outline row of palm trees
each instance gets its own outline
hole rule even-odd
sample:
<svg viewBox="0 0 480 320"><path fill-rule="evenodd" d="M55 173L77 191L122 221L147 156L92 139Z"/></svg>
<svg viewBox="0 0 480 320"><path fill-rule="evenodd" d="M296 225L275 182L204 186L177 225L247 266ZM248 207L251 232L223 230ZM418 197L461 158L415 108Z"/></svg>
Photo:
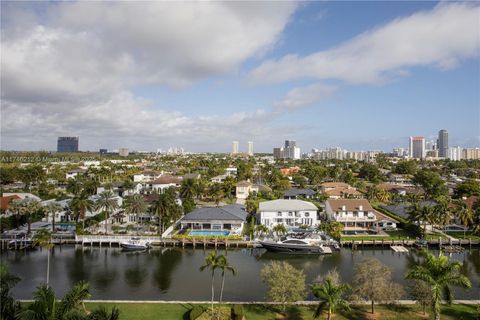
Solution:
<svg viewBox="0 0 480 320"><path fill-rule="evenodd" d="M1 304L1 314L0 318L6 320L21 320L40 319L63 320L71 319L84 320L119 320L119 310L115 307L108 311L104 306L91 311L88 310L83 302L91 297L90 287L87 282L81 281L74 285L65 295L60 301L52 288L46 284L39 285L33 295L34 301L27 306L23 306L12 297L10 291L21 280L16 275L11 274L5 265L0 264Z"/></svg>
<svg viewBox="0 0 480 320"><path fill-rule="evenodd" d="M223 296L224 287L225 281L225 276L227 271L232 273L232 275L236 275L236 269L231 265L229 263L227 259L224 255L218 255L216 251L212 251L205 259L205 264L200 267L200 271L203 271L207 269L211 272L211 311L212 319L215 319L214 312L214 304L215 288L214 284L215 276L215 272L217 269L221 271L221 275L222 279L221 289L219 297L219 303L221 304Z"/></svg>
<svg viewBox="0 0 480 320"><path fill-rule="evenodd" d="M28 234L31 230L31 223L34 215L41 212L48 218L50 216L52 223L52 232L55 232L55 217L56 213L66 210L72 212L76 221L82 221L83 230L85 227L86 213L90 211L99 211L104 212L105 216L104 223L105 233L108 234L108 221L110 217L119 207L115 194L111 190L107 190L99 194L98 198L95 202L90 199L89 193L80 191L73 197L68 208L64 208L54 201L42 206L38 200L33 199L15 200L11 202L10 209L16 216L18 222L21 216L25 217L28 224ZM167 189L164 193L158 194L153 203L149 206L142 195L136 194L127 198L125 204L125 212L134 215L137 222L139 216L148 212L157 217L159 222L158 230L161 234L165 227L180 217L182 213L181 207L176 202L174 189Z"/></svg>
<svg viewBox="0 0 480 320"><path fill-rule="evenodd" d="M464 228L464 238L466 233L466 230L472 227L474 232L480 232L480 215L476 214L473 208L468 206L463 200L456 200L450 201L447 197L442 197L436 200L435 204L422 204L417 202L413 203L407 208L407 212L409 215L409 220L412 222L416 222L421 223L424 236L427 232L426 228L428 224L435 226L444 226L448 224L453 220L456 219L461 223Z"/></svg>

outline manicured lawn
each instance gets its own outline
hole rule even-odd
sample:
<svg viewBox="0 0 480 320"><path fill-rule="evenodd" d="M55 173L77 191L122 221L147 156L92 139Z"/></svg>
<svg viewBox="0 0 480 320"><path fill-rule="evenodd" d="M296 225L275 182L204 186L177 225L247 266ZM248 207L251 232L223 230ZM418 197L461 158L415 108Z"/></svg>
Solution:
<svg viewBox="0 0 480 320"><path fill-rule="evenodd" d="M429 240L437 240L441 239L444 240L448 240L448 238L444 235L434 232L436 233L429 233L426 235L426 239Z"/></svg>
<svg viewBox="0 0 480 320"><path fill-rule="evenodd" d="M469 239L474 240L480 240L480 236L476 234L472 234L474 233L471 231L467 231L466 234L465 238L464 237L464 233L462 232L453 232L449 231L451 232L446 232L448 235L458 239Z"/></svg>
<svg viewBox="0 0 480 320"><path fill-rule="evenodd" d="M100 304L110 308L115 304L120 310L120 319L139 320L160 319L165 320L184 319L184 314L193 306L190 304L152 304L132 303L116 304L106 303ZM404 305L390 306L386 305L376 306L376 313L374 318L370 312L370 307L367 305L353 306L350 312L338 312L333 319L340 320L354 319L365 320L377 319L388 320L402 320L427 319L423 315L419 306L415 305ZM287 308L287 317L283 318L280 313L282 307L270 305L244 305L247 320L280 319L293 319L297 320L308 319L314 319L313 316L315 306L291 306ZM476 306L470 305L454 305L450 307L446 306L442 307L442 320L461 320L474 319L477 314ZM87 308L92 309L100 305L97 303L87 303Z"/></svg>
<svg viewBox="0 0 480 320"><path fill-rule="evenodd" d="M416 238L404 230L396 230L394 231L386 231L387 235L381 236L370 235L361 236L363 235L355 236L343 236L342 235L341 240L347 241L351 241L353 240L357 241L366 240L379 240L377 241L386 240L411 240Z"/></svg>

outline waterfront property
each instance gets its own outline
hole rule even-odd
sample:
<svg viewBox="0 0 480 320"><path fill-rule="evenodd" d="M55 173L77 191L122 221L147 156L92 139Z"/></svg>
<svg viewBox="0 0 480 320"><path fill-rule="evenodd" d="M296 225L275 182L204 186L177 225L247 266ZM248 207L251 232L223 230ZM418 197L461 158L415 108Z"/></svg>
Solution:
<svg viewBox="0 0 480 320"><path fill-rule="evenodd" d="M299 200L293 200L279 199L277 200L267 201L259 203L259 209L260 223L266 226L270 229L279 224L282 224L288 227L298 227L304 225L311 227L317 225L319 222L317 215L318 208L310 202Z"/></svg>
<svg viewBox="0 0 480 320"><path fill-rule="evenodd" d="M258 184L254 184L247 180L248 181L241 181L237 183L236 188L236 198L240 200L245 200L248 196L250 193L255 192L257 193L261 191L265 192L269 192L273 190L267 186Z"/></svg>
<svg viewBox="0 0 480 320"><path fill-rule="evenodd" d="M284 190L283 197L285 199L298 199L300 198L311 199L315 196L316 192L310 189L292 188L285 191Z"/></svg>
<svg viewBox="0 0 480 320"><path fill-rule="evenodd" d="M374 209L368 201L364 199L330 199L326 201L325 206L327 218L332 221L336 221L344 224L344 229L346 233L364 233L370 231L377 232L382 229L395 229L398 221L385 215Z"/></svg>
<svg viewBox="0 0 480 320"><path fill-rule="evenodd" d="M188 229L193 230L220 231L227 231L238 234L240 233L245 223L248 214L245 210L244 206L236 204L238 205L228 205L220 207L208 207L198 208L187 214L181 218L180 223L182 230Z"/></svg>

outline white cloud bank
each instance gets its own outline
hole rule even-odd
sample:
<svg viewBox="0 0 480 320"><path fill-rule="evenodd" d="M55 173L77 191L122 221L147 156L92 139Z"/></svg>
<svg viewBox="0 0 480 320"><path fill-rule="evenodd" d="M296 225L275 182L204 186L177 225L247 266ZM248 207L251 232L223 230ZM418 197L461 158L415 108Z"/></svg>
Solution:
<svg viewBox="0 0 480 320"><path fill-rule="evenodd" d="M250 80L255 83L279 83L303 78L324 79L336 79L355 84L378 84L408 73L408 68L419 66L433 66L443 69L454 68L462 59L478 56L480 49L480 6L475 3L441 3L432 10L415 13L410 16L396 19L385 25L364 33L334 48L314 53L303 57L293 54L287 55L277 60L270 60L263 63L249 74Z"/></svg>
<svg viewBox="0 0 480 320"><path fill-rule="evenodd" d="M296 7L295 3L180 2L61 2L28 4L2 3L2 38L1 73L2 115L1 119L2 149L40 149L54 146L55 137L64 134L79 135L84 146L131 146L153 150L160 146L185 143L190 147L198 143L197 150L208 150L209 146L242 134L252 135L265 133L264 124L272 119L260 110L249 113L238 113L224 116L190 117L174 111L160 110L132 94L132 88L148 84L182 88L202 79L235 72L243 61L260 56L276 44ZM40 6L41 15L34 14ZM175 106L169 106L169 110L175 110Z"/></svg>
<svg viewBox="0 0 480 320"><path fill-rule="evenodd" d="M292 111L301 108L309 106L317 102L330 98L336 89L334 86L327 85L320 83L315 83L310 85L303 87L294 88L288 92L284 98L280 100L273 103L274 107L280 110L288 110Z"/></svg>

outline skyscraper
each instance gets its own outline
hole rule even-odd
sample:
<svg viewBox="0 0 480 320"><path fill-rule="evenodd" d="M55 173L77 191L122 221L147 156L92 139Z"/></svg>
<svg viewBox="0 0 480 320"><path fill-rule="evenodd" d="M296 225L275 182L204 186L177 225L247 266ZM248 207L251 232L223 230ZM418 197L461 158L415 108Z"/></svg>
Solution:
<svg viewBox="0 0 480 320"><path fill-rule="evenodd" d="M238 154L239 152L239 142L237 141L233 141L232 146L232 154Z"/></svg>
<svg viewBox="0 0 480 320"><path fill-rule="evenodd" d="M448 155L448 148L449 150L448 143L448 134L447 130L443 129L439 131L438 136L437 146L439 153L439 157L446 158Z"/></svg>
<svg viewBox="0 0 480 320"><path fill-rule="evenodd" d="M412 135L409 140L409 154L411 158L420 159L424 159L426 155L425 140L425 138L421 136L417 136L413 137Z"/></svg>
<svg viewBox="0 0 480 320"><path fill-rule="evenodd" d="M292 147L296 147L296 141L292 140L285 140L285 148Z"/></svg>
<svg viewBox="0 0 480 320"><path fill-rule="evenodd" d="M79 141L79 137L58 137L57 144L57 152L78 152Z"/></svg>
<svg viewBox="0 0 480 320"><path fill-rule="evenodd" d="M248 141L248 155L249 155L253 156L254 152L253 147L253 143L252 141Z"/></svg>

